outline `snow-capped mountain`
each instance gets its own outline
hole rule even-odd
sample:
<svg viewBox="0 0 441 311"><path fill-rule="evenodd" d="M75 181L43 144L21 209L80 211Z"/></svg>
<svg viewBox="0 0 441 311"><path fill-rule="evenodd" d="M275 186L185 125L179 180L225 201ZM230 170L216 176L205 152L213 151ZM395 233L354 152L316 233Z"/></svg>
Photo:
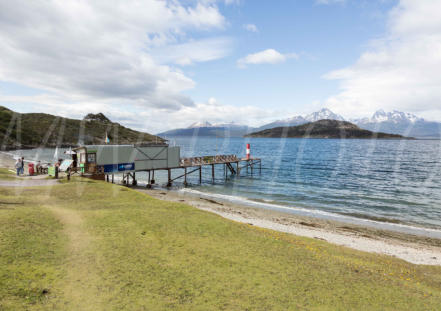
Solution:
<svg viewBox="0 0 441 311"><path fill-rule="evenodd" d="M352 122L365 129L373 131L377 131L408 136L423 138L439 138L441 131L441 123L427 121L412 114L398 111L386 112L383 110L377 110L371 118L365 118L357 120L352 120Z"/></svg>
<svg viewBox="0 0 441 311"><path fill-rule="evenodd" d="M202 122L196 122L192 124L187 128L175 129L163 132L156 135L163 137L184 136L189 137L195 136L212 137L241 137L246 134L250 133L255 129L245 125L238 124L234 122L224 123L211 123L207 121Z"/></svg>
<svg viewBox="0 0 441 311"><path fill-rule="evenodd" d="M341 121L345 121L345 119L340 115L334 113L330 110L326 108L324 108L316 112L310 114L304 117L304 119L308 122L314 122L325 119L336 120Z"/></svg>
<svg viewBox="0 0 441 311"><path fill-rule="evenodd" d="M233 121L232 122L226 123L215 123L211 126L215 127L230 128L241 128L245 127L248 128L248 125L238 124Z"/></svg>
<svg viewBox="0 0 441 311"><path fill-rule="evenodd" d="M213 127L220 128L235 128L248 127L248 126L235 123L234 121L226 123L211 123L207 121L202 121L204 122L196 122L187 127L188 129L199 128L209 128Z"/></svg>
<svg viewBox="0 0 441 311"><path fill-rule="evenodd" d="M330 110L324 107L323 109L305 116L296 116L286 119L276 121L262 126L258 128L259 131L272 128L279 127L285 127L301 125L309 122L313 122L325 119L329 119L342 121L346 120L342 116L334 113Z"/></svg>
<svg viewBox="0 0 441 311"><path fill-rule="evenodd" d="M310 122L314 122L325 119L346 121L341 115L337 114L326 108L324 108L316 112L303 116L298 115L290 118L275 121L257 128L253 128L246 125L237 124L233 122L227 123L211 123L207 121L193 123L188 128L172 130L158 134L163 137L172 136L194 136L217 137L240 137L249 133L277 127L285 127L301 125ZM427 121L412 114L398 111L386 112L383 110L378 110L370 117L359 119L349 121L357 125L361 128L376 132L381 132L421 138L441 138L441 123Z"/></svg>
<svg viewBox="0 0 441 311"><path fill-rule="evenodd" d="M425 121L425 120L416 116L412 114L398 111L395 110L391 112L387 112L387 114L383 109L376 111L371 118L367 118L361 119L357 122L360 124L367 123L380 123L384 122L401 123L412 123L421 122Z"/></svg>
<svg viewBox="0 0 441 311"><path fill-rule="evenodd" d="M207 121L203 121L205 122L196 122L187 127L188 129L204 127L212 127L213 125L209 122Z"/></svg>

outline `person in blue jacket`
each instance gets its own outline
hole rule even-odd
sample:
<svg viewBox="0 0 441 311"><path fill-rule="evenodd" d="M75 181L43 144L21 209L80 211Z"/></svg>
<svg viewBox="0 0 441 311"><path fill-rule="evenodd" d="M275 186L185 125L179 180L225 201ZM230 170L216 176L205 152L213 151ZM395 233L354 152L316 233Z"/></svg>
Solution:
<svg viewBox="0 0 441 311"><path fill-rule="evenodd" d="M22 159L18 158L15 163L15 167L17 176L19 176L21 172L21 166L22 168L21 160Z"/></svg>

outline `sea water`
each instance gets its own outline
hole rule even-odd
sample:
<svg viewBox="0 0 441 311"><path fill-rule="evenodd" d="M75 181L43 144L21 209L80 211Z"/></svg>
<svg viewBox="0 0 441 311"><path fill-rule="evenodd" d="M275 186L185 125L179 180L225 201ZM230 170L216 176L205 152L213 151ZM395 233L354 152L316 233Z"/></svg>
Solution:
<svg viewBox="0 0 441 311"><path fill-rule="evenodd" d="M181 146L181 157L223 154L235 154L244 158L247 143L251 143L251 156L262 158L262 169L260 174L257 165L252 174L243 169L240 177L229 175L225 182L224 166L217 166L215 184L211 179L211 167L207 167L203 172L203 184L199 185L199 176L197 172L187 178L192 187L180 190L196 195L207 196L244 203L260 207L347 220L351 219L359 222L382 223L401 228L423 228L430 232L441 232L441 170L441 140L408 140L306 139L177 137L170 139L170 144ZM54 149L15 151L29 159L52 160ZM157 173L156 178L160 184L165 183L165 174ZM140 184L147 179L146 174L136 174ZM173 177L179 176L184 171L174 170ZM180 179L173 184L179 187L184 180ZM60 148L59 155L63 154Z"/></svg>

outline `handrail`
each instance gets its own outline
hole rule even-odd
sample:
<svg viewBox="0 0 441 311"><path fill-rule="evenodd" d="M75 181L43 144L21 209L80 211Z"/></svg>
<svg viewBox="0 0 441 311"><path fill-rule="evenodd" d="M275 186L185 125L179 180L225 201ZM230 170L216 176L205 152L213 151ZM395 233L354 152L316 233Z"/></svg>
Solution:
<svg viewBox="0 0 441 311"><path fill-rule="evenodd" d="M180 161L181 166L195 166L211 164L217 164L235 162L239 161L239 160L236 155L215 155L213 156L192 157L188 158L181 158Z"/></svg>

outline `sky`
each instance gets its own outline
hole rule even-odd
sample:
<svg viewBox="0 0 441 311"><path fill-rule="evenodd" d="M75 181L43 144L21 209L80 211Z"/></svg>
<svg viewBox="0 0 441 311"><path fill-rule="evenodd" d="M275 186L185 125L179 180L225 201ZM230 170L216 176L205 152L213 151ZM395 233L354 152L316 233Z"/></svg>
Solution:
<svg viewBox="0 0 441 311"><path fill-rule="evenodd" d="M348 119L371 116L377 109L406 111L433 121L441 121L441 0L186 0L182 1L136 0L71 1L67 0L0 0L0 104L18 112L43 112L79 119L89 113L102 112L112 120L133 128L153 133L187 126L197 121L232 122L257 126L277 120L328 108Z"/></svg>

